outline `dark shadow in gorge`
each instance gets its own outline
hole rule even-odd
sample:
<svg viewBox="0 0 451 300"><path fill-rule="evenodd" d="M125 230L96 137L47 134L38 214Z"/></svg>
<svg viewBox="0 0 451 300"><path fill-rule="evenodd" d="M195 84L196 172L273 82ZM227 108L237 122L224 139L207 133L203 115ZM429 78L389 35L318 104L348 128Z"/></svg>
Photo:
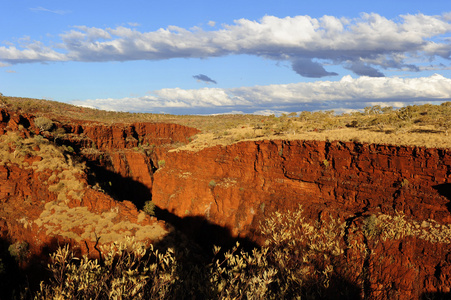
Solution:
<svg viewBox="0 0 451 300"><path fill-rule="evenodd" d="M423 300L447 300L451 299L451 293L447 292L427 292L429 293L424 293L422 294L420 299Z"/></svg>
<svg viewBox="0 0 451 300"><path fill-rule="evenodd" d="M106 193L114 199L119 201L128 200L134 203L138 209L142 209L145 202L151 200L151 190L144 184L129 177L125 177L120 174L116 173L101 165L98 162L86 160L86 164L89 168L88 179L88 183L94 187Z"/></svg>
<svg viewBox="0 0 451 300"><path fill-rule="evenodd" d="M451 183L444 183L442 184L441 184L433 186L434 189L437 190L439 194L447 198L449 201L446 205L447 208L450 213L451 211Z"/></svg>
<svg viewBox="0 0 451 300"><path fill-rule="evenodd" d="M0 238L0 299L33 299L35 294L39 289L40 281L46 281L50 278L51 274L46 265L50 260L50 254L56 251L58 247L63 246L66 242L53 237L48 244L43 246L39 255L30 255L28 247L23 248L23 253L17 253L14 249L14 243L7 238Z"/></svg>
<svg viewBox="0 0 451 300"><path fill-rule="evenodd" d="M177 261L177 275L179 279L174 286L174 293L169 299L204 299L209 297L215 287L211 286L209 268L210 264L216 259L220 259L225 252L231 250L238 240L241 249L248 251L259 246L250 239L233 237L229 229L212 223L203 216L192 216L180 217L167 210L156 207L155 212L157 218L164 221L175 229L153 246L163 252L172 247ZM145 202L152 199L151 190L143 184L129 177L125 177L113 171L107 160L101 161L85 158L85 162L89 168L88 181L90 185L95 186L118 201L128 200L134 203L138 209L142 209ZM359 288L354 284L342 276L332 277L330 289L326 289L320 286L315 282L306 282L308 286L313 286L317 289L316 298L320 295L319 299L352 299L359 298ZM222 250L215 257L213 250L214 245L221 246Z"/></svg>
<svg viewBox="0 0 451 300"><path fill-rule="evenodd" d="M240 245L239 250L234 254L238 254L242 250L250 253L252 249L260 247L251 240L244 238L234 238L228 229L210 222L202 216L195 216L179 217L165 209L155 207L156 217L174 226L173 230L154 246L164 252L169 248L173 248L177 262L177 276L179 280L174 287L173 294L169 299L216 299L219 295L216 290L217 286L211 283L211 275L210 270L211 266L216 260L223 261L225 252L231 251L238 241ZM297 287L303 294L303 299L360 299L361 289L346 277L337 274L330 277L330 284L327 289L320 283L312 279L302 280L302 286ZM215 256L213 252L214 245L221 246L221 251ZM270 265L278 268L279 262L270 260ZM269 289L279 289L274 283L269 285ZM319 272L323 270L320 263L316 267ZM288 295L286 299L292 299Z"/></svg>
<svg viewBox="0 0 451 300"><path fill-rule="evenodd" d="M168 211L168 210L155 207L155 215L159 220L163 220L167 223L171 224L176 230L187 236L191 240L200 246L207 252L212 252L214 245L228 248L232 248L237 242L245 249L252 249L258 246L256 243L246 238L237 238L233 237L229 229L212 223L202 216L192 216L180 217Z"/></svg>

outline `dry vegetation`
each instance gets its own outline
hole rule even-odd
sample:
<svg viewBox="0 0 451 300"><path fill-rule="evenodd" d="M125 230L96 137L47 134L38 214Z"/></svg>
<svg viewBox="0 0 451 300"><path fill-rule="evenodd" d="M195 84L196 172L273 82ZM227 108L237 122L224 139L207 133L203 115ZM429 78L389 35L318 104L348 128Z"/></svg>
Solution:
<svg viewBox="0 0 451 300"><path fill-rule="evenodd" d="M65 122L73 120L86 120L105 123L156 122L175 123L200 129L201 133L194 137L189 145L179 148L181 150L198 150L208 146L231 144L243 140L274 139L297 140L301 139L310 140L334 140L386 144L422 146L440 148L451 148L451 139L448 134L451 129L451 102L447 102L440 105L432 105L410 106L399 109L377 106L365 108L363 112L335 115L333 111L305 112L288 114L279 117L271 116L245 115L214 115L210 116L186 115L181 116L162 114L136 113L103 111L89 108L85 108L52 101L10 97L1 96L0 101L0 108L3 107Z"/></svg>
<svg viewBox="0 0 451 300"><path fill-rule="evenodd" d="M51 202L45 203L45 208L40 215L34 222L41 229L46 230L46 234L50 236L60 236L68 238L78 242L85 240L95 241L99 235L102 239L102 243L123 242L129 236L134 236L137 241L148 240L157 240L168 233L160 224L146 225L141 225L127 221L118 221L117 217L120 213L118 206L108 211L101 213L93 213L86 207L82 206L70 208L64 203Z"/></svg>
<svg viewBox="0 0 451 300"><path fill-rule="evenodd" d="M86 166L82 163L76 161L68 154L67 147L63 146L57 146L51 143L46 139L39 135L25 139L15 132L9 132L0 137L0 165L9 165L14 164L21 168L28 169L32 169L39 174L43 181L43 185L47 185L49 192L55 192L58 196L58 200L66 203L70 200L66 197L69 196L73 199L81 200L83 196L85 187L84 183L80 180L80 176L85 173ZM50 176L46 173L52 172Z"/></svg>
<svg viewBox="0 0 451 300"><path fill-rule="evenodd" d="M49 269L53 274L52 281L42 284L36 299L151 299L178 299L189 295L207 299L273 299L322 298L332 291L340 291L342 297L352 299L355 291L365 299L369 283L379 280L369 270L379 270L393 258L385 255L373 260L375 253L371 247L388 241L409 239L413 236L426 242L450 244L451 227L429 220L418 223L398 213L392 216L382 214L363 216L361 222L346 224L345 220L326 216L317 221L309 221L304 217L302 208L292 212L276 213L263 222L261 232L267 242L261 247L245 253L239 246L232 249L214 249L215 258L206 264L183 266L182 261L191 261L187 253L175 253L170 249L160 254L150 246L127 240L125 236L134 235L138 241L167 234L158 226L139 226L128 221L114 222L119 213L115 208L101 214L94 214L85 207L68 207L69 198L81 200L86 186L79 178L86 170L85 165L74 161L71 155L73 149L51 143L40 135L25 139L17 133L9 132L0 137L0 165L8 166L12 164L43 174L43 183L50 191L58 194L57 201L48 202L37 220L18 220L26 226L38 226L50 235L54 234L75 240L95 240L98 233L105 242L114 244L103 248L101 260L75 257L67 246L59 249L53 256ZM281 139L332 140L445 148L451 148L451 101L440 105L409 106L398 110L376 106L351 114L336 115L331 111L294 113L278 117L249 115L181 116L100 111L51 101L0 96L0 107L36 115L35 124L41 131L51 130L56 120L61 123L82 120L108 123L147 122L170 122L197 128L202 131L187 145L183 145L175 150L197 150L207 146L232 144L244 140ZM16 243L10 250L19 258L26 245ZM233 181L212 182L209 186L234 184ZM148 214L154 214L154 208L150 202L144 207ZM363 260L378 263L370 266L363 264ZM342 288L345 280L352 290ZM138 223L144 219L144 213L140 213ZM166 161L160 160L158 166L163 167ZM52 134L54 138L59 134L56 129ZM400 289L393 292L403 293Z"/></svg>
<svg viewBox="0 0 451 300"><path fill-rule="evenodd" d="M326 215L315 221L310 221L305 218L303 210L301 206L296 211L276 212L261 224L261 232L266 241L262 247L246 252L238 245L223 253L219 247L214 247L214 259L209 263L184 266L183 261L189 250L184 254L170 248L162 252L130 239L101 248L102 259L76 258L66 245L52 255L52 262L48 267L54 276L49 283L41 282L41 290L37 295L37 299L183 299L311 299L391 299L407 291L409 287L383 285L381 268L393 262L393 256L376 256L377 245L387 240L407 242L409 235L415 235L431 243L439 242L431 231L438 226L434 223L415 224L399 213L393 218L383 214L362 216L362 222L347 223L342 219ZM368 285L376 282L382 288L369 290ZM410 264L404 268L415 270L418 266ZM406 230L406 224L419 230ZM449 243L449 239L441 242Z"/></svg>

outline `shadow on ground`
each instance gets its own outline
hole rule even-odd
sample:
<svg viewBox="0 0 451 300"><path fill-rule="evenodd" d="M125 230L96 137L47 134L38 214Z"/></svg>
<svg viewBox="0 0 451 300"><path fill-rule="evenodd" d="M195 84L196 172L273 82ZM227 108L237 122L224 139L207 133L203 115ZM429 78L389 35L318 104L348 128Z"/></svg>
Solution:
<svg viewBox="0 0 451 300"><path fill-rule="evenodd" d="M439 194L447 198L449 201L446 205L449 212L451 212L451 183L445 183L441 184L433 186L434 189L437 190Z"/></svg>

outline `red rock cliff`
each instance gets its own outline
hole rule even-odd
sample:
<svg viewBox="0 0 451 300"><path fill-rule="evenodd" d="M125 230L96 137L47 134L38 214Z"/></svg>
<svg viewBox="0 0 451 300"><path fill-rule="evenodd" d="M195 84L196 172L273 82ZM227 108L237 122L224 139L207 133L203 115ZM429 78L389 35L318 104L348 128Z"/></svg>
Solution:
<svg viewBox="0 0 451 300"><path fill-rule="evenodd" d="M242 142L228 146L207 148L198 152L180 151L168 151L177 143L186 142L197 130L178 125L142 123L109 126L93 123L65 125L67 135L64 141L78 148L106 187L113 186L120 200L131 200L135 203L151 199L162 209L182 220L197 217L205 218L209 223L228 229L233 236L246 237L258 241L258 223L276 210L297 209L301 204L310 219L323 219L328 214L346 223L345 244L352 239L359 240L363 248L361 252L346 251L347 258L354 263L358 276L365 276L362 289L367 298L391 298L414 299L426 292L450 293L451 279L451 218L450 208L451 164L451 150L352 143L308 141L256 141ZM77 221L65 218L81 210L97 220L95 214L105 216L97 223L120 222L132 222L136 232L144 232L142 227L153 225L152 221L143 217L130 202L118 202L90 187L83 195L82 201L74 199L63 205L56 205L59 195L43 184L56 184L51 178L64 173L64 168L56 173L43 170L37 172L12 161L0 167L0 199L2 203L1 222L2 236L9 236L15 240L24 239L32 243L35 236L39 245L51 241L52 234L58 233L63 238L75 237L80 241L96 241L79 225L68 235L61 229L69 222ZM20 134L24 137L38 131L33 125L32 116L18 115L0 109L0 134L26 127ZM365 232L365 224L374 216L387 233L376 232L384 237L376 241L369 238ZM38 155L25 157L24 161L31 165L43 158ZM61 221L57 222L50 217L50 212L59 212ZM80 175L79 181L89 186L87 175ZM201 235L204 228L201 224L193 227ZM12 144L7 153L16 153Z"/></svg>
<svg viewBox="0 0 451 300"><path fill-rule="evenodd" d="M247 235L258 225L257 221L272 211L294 208L299 204L319 210L328 209L352 214L376 209L382 213L392 213L396 210L416 219L433 219L443 223L451 223L451 215L448 208L449 199L439 193L440 187L448 188L451 183L451 154L449 150L431 149L382 145L365 145L354 143L307 141L258 141L256 142L243 142L225 147L208 148L198 152L168 152L165 157L165 165L154 174L153 201L158 205L180 216L199 214L220 225L228 227L237 235Z"/></svg>
<svg viewBox="0 0 451 300"><path fill-rule="evenodd" d="M380 145L365 145L354 143L307 141L259 141L255 142L243 142L228 146L208 148L198 152L169 152L164 155L165 165L153 175L152 199L160 207L182 218L199 215L204 217L210 222L230 229L233 235L257 239L259 222L276 210L296 209L300 204L313 221L330 214L347 223L345 240L359 239L365 252L347 252L349 261L357 268L356 274L367 274L363 286L363 294L369 298L392 299L396 290L400 299L414 299L426 292L449 292L451 284L451 218L450 209L451 175L451 154L450 150ZM377 222L389 232L394 232L390 237L377 242L365 237L365 223L372 216L378 216ZM195 229L202 232L202 226Z"/></svg>

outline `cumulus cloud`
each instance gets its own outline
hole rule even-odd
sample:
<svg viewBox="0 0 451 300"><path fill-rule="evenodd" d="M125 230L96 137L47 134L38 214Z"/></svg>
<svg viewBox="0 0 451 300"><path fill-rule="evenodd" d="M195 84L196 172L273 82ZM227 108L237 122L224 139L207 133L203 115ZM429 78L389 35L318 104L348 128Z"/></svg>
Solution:
<svg viewBox="0 0 451 300"><path fill-rule="evenodd" d="M420 102L442 102L451 100L451 79L436 74L432 76L419 78L379 77L375 78L366 76L354 78L348 75L337 81L303 82L299 83L235 88L231 89L212 88L192 89L182 89L178 88L157 90L148 95L141 97L117 99L99 99L80 101L74 101L73 104L108 110L142 112L163 112L178 114L190 114L194 112L215 113L235 111L241 111L247 113L261 113L271 111L295 111L325 109L337 109L342 110L363 108L374 103L392 105L397 107Z"/></svg>
<svg viewBox="0 0 451 300"><path fill-rule="evenodd" d="M196 80L201 81L207 83L212 83L217 84L217 82L209 77L203 74L198 74L200 75L194 75L193 78L198 79Z"/></svg>
<svg viewBox="0 0 451 300"><path fill-rule="evenodd" d="M258 21L243 19L236 20L233 24L227 24L216 30L205 31L200 28L187 29L175 26L170 26L149 32L141 32L134 28L123 27L109 28L99 28L80 26L60 35L62 42L53 42L51 46L41 45L37 42L30 41L24 45L11 45L0 47L0 62L11 64L42 61L112 61L147 60L160 60L174 58L203 58L239 54L253 55L279 61L288 61L292 63L292 69L302 76L318 78L337 74L327 71L322 63L341 65L359 75L381 77L383 70L389 69L418 71L418 64L425 60L433 62L438 58L449 60L451 56L451 41L448 35L451 33L451 21L448 13L441 16L415 15L402 15L392 20L374 13L365 13L357 18L339 18L332 16L313 18L309 16L299 16L280 18L273 16L265 16Z"/></svg>

